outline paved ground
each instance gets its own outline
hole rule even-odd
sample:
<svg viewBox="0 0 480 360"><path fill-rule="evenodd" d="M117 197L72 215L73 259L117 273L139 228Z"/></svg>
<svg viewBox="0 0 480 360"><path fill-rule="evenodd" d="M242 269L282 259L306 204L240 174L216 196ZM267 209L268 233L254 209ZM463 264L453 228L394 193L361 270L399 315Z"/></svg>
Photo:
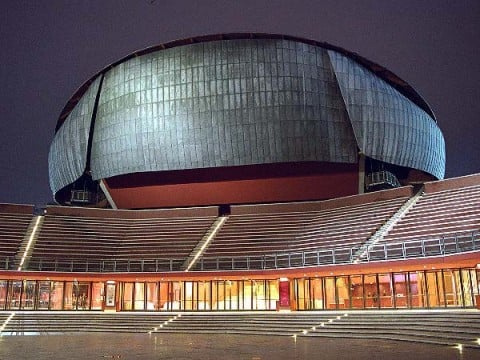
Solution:
<svg viewBox="0 0 480 360"><path fill-rule="evenodd" d="M173 334L150 335L142 334L90 334L23 336L0 336L0 360L12 360L33 359L37 360L66 359L72 360L83 359L172 359L241 359L252 360L337 359L371 360L380 359L410 360L421 359L480 359L480 350L468 349L461 351L452 347L392 341L345 339L299 338L295 341L289 337L248 336L236 335L195 335Z"/></svg>

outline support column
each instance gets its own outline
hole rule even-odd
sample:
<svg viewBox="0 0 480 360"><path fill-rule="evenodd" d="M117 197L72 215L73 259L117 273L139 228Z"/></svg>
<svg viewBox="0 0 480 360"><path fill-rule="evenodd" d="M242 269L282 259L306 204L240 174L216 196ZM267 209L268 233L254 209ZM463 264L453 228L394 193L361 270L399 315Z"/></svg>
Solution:
<svg viewBox="0 0 480 360"><path fill-rule="evenodd" d="M358 192L359 194L363 194L364 193L365 185L365 156L363 153L359 153L359 156L358 161L359 167Z"/></svg>

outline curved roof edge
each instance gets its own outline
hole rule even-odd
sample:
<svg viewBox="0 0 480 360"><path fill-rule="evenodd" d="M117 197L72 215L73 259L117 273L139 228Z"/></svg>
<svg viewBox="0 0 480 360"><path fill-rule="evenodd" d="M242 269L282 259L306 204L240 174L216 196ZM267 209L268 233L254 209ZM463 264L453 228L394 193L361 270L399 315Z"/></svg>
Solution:
<svg viewBox="0 0 480 360"><path fill-rule="evenodd" d="M278 34L262 33L249 33L232 33L204 35L176 40L138 50L105 67L94 75L79 87L76 92L72 95L63 109L56 124L55 132L59 129L68 115L98 75L106 72L119 64L132 58L160 50L186 45L205 42L225 40L246 39L276 39L296 41L311 45L317 46L338 52L353 59L368 69L388 83L426 112L436 123L436 118L432 110L426 101L408 83L386 68L367 59L355 53L334 45L328 43L295 36Z"/></svg>

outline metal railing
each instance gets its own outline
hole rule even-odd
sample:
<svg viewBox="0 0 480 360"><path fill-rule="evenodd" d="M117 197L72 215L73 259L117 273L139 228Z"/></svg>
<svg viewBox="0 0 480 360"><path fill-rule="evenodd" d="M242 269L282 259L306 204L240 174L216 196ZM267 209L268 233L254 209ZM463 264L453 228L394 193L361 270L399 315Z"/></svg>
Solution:
<svg viewBox="0 0 480 360"><path fill-rule="evenodd" d="M431 257L480 250L480 230L435 238L415 240L401 242L373 244L365 250L361 256L356 255L360 247L338 248L296 252L263 254L265 255L223 257L201 257L190 271L215 271L284 269L289 268L370 262L375 261ZM30 259L27 271L83 272L166 272L183 271L182 266L185 259L94 259L90 260L66 259ZM11 270L16 270L11 258L0 259L0 269Z"/></svg>
<svg viewBox="0 0 480 360"><path fill-rule="evenodd" d="M395 188L396 187L400 187L401 185L397 178L394 174L389 171L382 171L371 173L366 176L366 187L368 188L381 185L387 185Z"/></svg>

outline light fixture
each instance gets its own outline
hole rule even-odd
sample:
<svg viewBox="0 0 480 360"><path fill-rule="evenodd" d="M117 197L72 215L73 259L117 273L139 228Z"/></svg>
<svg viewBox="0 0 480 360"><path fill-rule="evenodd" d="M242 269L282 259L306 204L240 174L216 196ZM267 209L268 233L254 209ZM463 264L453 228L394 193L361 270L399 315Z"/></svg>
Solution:
<svg viewBox="0 0 480 360"><path fill-rule="evenodd" d="M14 312L10 314L0 327L0 334L2 333L7 325L10 321L15 315L15 312Z"/></svg>
<svg viewBox="0 0 480 360"><path fill-rule="evenodd" d="M198 259L203 253L206 248L211 241L213 239L220 228L228 218L227 216L222 216L220 220L212 231L208 236L207 238L195 255L193 259L191 260L189 264L185 270L185 272L188 272Z"/></svg>
<svg viewBox="0 0 480 360"><path fill-rule="evenodd" d="M38 227L41 218L42 217L38 216L35 223L34 227L31 234L30 235L27 245L23 254L19 265L17 269L17 271L23 270L22 269L23 265L26 259L26 257L31 246Z"/></svg>

